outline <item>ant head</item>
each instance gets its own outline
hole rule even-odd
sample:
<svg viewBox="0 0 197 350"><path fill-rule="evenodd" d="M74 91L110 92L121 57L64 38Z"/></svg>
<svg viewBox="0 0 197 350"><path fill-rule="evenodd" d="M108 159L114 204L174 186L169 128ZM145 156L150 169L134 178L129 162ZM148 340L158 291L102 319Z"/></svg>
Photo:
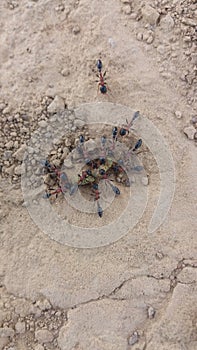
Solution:
<svg viewBox="0 0 197 350"><path fill-rule="evenodd" d="M121 136L125 136L127 132L127 130L123 128L121 128L120 133Z"/></svg>
<svg viewBox="0 0 197 350"><path fill-rule="evenodd" d="M86 165L91 166L92 166L92 161L89 159L85 159L85 161Z"/></svg>
<svg viewBox="0 0 197 350"><path fill-rule="evenodd" d="M100 163L101 165L105 164L105 158L104 157L100 157L99 161L100 159Z"/></svg>
<svg viewBox="0 0 197 350"><path fill-rule="evenodd" d="M79 138L80 143L83 143L85 140L83 135L80 135Z"/></svg>
<svg viewBox="0 0 197 350"><path fill-rule="evenodd" d="M105 173L106 173L104 169L100 169L99 172L100 175L105 175Z"/></svg>

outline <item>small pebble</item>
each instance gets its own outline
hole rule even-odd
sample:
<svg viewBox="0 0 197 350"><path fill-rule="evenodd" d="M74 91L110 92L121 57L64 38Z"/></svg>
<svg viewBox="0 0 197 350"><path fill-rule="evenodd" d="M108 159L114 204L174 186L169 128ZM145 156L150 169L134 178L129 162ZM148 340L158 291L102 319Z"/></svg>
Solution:
<svg viewBox="0 0 197 350"><path fill-rule="evenodd" d="M84 127L85 123L84 121L79 119L75 119L74 121L74 125L76 128L80 128Z"/></svg>
<svg viewBox="0 0 197 350"><path fill-rule="evenodd" d="M17 174L19 177L22 173L22 167L23 166L19 165L15 167L14 172L16 176Z"/></svg>
<svg viewBox="0 0 197 350"><path fill-rule="evenodd" d="M52 114L54 114L58 112L63 111L65 108L65 103L63 99L64 98L60 98L62 97L56 95L53 101L51 102L47 108L48 112Z"/></svg>
<svg viewBox="0 0 197 350"><path fill-rule="evenodd" d="M14 143L13 141L10 141L6 143L5 146L7 149L11 149L13 147Z"/></svg>
<svg viewBox="0 0 197 350"><path fill-rule="evenodd" d="M177 119L181 119L182 117L182 113L179 111L175 111L175 113L174 113Z"/></svg>
<svg viewBox="0 0 197 350"><path fill-rule="evenodd" d="M54 337L52 333L46 329L41 329L43 330L37 330L35 333L35 338L40 344L49 343L53 341Z"/></svg>
<svg viewBox="0 0 197 350"><path fill-rule="evenodd" d="M35 347L35 350L44 350L44 348L41 344L37 344Z"/></svg>
<svg viewBox="0 0 197 350"><path fill-rule="evenodd" d="M193 116L191 120L191 121L193 124L197 123L197 116Z"/></svg>
<svg viewBox="0 0 197 350"><path fill-rule="evenodd" d="M138 35L136 36L138 41L142 41L143 39L143 33L140 32L136 34Z"/></svg>
<svg viewBox="0 0 197 350"><path fill-rule="evenodd" d="M146 39L147 44L151 44L154 40L154 37L153 36L149 36L147 40Z"/></svg>
<svg viewBox="0 0 197 350"><path fill-rule="evenodd" d="M144 186L147 186L149 184L149 180L147 176L146 177L142 177L141 181Z"/></svg>
<svg viewBox="0 0 197 350"><path fill-rule="evenodd" d="M72 30L73 34L78 35L76 34L80 33L80 28L77 24L75 27L74 26Z"/></svg>
<svg viewBox="0 0 197 350"><path fill-rule="evenodd" d="M143 18L148 24L152 25L156 25L158 22L158 20L160 16L159 12L154 9L154 8L147 4L142 8L142 14Z"/></svg>
<svg viewBox="0 0 197 350"><path fill-rule="evenodd" d="M196 132L196 130L192 124L191 126L185 127L183 131L184 133L188 138L188 139L193 140L194 138L194 136Z"/></svg>
<svg viewBox="0 0 197 350"><path fill-rule="evenodd" d="M72 168L73 168L73 164L70 159L65 159L64 162L64 166L69 169Z"/></svg>
<svg viewBox="0 0 197 350"><path fill-rule="evenodd" d="M164 254L161 252L156 252L155 256L156 256L157 259L162 260L164 258Z"/></svg>
<svg viewBox="0 0 197 350"><path fill-rule="evenodd" d="M4 327L0 328L0 338L3 337L1 338L8 337L13 337L15 332L14 331L11 327Z"/></svg>
<svg viewBox="0 0 197 350"><path fill-rule="evenodd" d="M61 72L61 75L65 77L70 75L70 70L68 68L64 68Z"/></svg>
<svg viewBox="0 0 197 350"><path fill-rule="evenodd" d="M123 13L127 14L125 15L130 15L132 11L131 6L128 4L126 4L122 9Z"/></svg>
<svg viewBox="0 0 197 350"><path fill-rule="evenodd" d="M48 124L45 120L40 120L42 121L38 122L38 125L42 128L46 128Z"/></svg>
<svg viewBox="0 0 197 350"><path fill-rule="evenodd" d="M155 315L155 310L151 305L148 309L148 317L149 319L153 319Z"/></svg>
<svg viewBox="0 0 197 350"><path fill-rule="evenodd" d="M26 327L25 326L25 322L18 321L15 326L16 333L23 334L21 333L25 333Z"/></svg>
<svg viewBox="0 0 197 350"><path fill-rule="evenodd" d="M113 48L116 46L116 42L112 39L114 38L110 38L109 37L108 42L112 49Z"/></svg>
<svg viewBox="0 0 197 350"><path fill-rule="evenodd" d="M128 344L131 345L132 345L136 344L139 340L139 335L137 331L135 331L128 340Z"/></svg>

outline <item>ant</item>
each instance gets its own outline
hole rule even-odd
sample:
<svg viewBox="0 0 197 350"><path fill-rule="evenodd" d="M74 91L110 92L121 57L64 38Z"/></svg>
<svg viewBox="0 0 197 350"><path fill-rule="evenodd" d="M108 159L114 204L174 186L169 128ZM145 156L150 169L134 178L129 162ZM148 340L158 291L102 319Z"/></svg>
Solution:
<svg viewBox="0 0 197 350"><path fill-rule="evenodd" d="M138 118L139 114L139 111L136 111L133 116L132 121L131 119L130 124L126 118L127 125L123 125L123 126L120 130L120 132L119 132L121 136L125 136L127 134L128 136L129 132L129 131L131 127L133 124L134 120Z"/></svg>
<svg viewBox="0 0 197 350"><path fill-rule="evenodd" d="M117 141L117 135L118 131L117 127L114 127L112 130L112 135L113 141Z"/></svg>
<svg viewBox="0 0 197 350"><path fill-rule="evenodd" d="M108 178L108 176L105 170L104 169L100 169L99 172L99 173L102 177L102 179L105 179L112 189L115 194L118 195L120 194L120 189L119 191L118 187L114 186Z"/></svg>
<svg viewBox="0 0 197 350"><path fill-rule="evenodd" d="M80 155L84 158L86 165L90 165L91 164L91 160L89 158L88 152L86 150L84 145L85 141L85 139L84 135L80 135L79 138L79 144L77 149Z"/></svg>
<svg viewBox="0 0 197 350"><path fill-rule="evenodd" d="M101 148L102 152L99 158L99 161L100 165L105 165L106 159L105 161L106 151L105 147L106 143L106 136L102 136L101 139Z"/></svg>
<svg viewBox="0 0 197 350"><path fill-rule="evenodd" d="M134 152L141 147L142 143L142 139L139 139L136 143L133 149L131 150Z"/></svg>
<svg viewBox="0 0 197 350"><path fill-rule="evenodd" d="M88 176L92 176L92 174L91 170L87 169L89 170L82 171L82 175L78 174L79 179L78 182L79 185L84 182L84 181Z"/></svg>
<svg viewBox="0 0 197 350"><path fill-rule="evenodd" d="M95 197L94 200L97 201L97 212L100 218L101 216L102 218L103 212L103 210L98 201L100 197L100 193L98 188L98 184L96 183L95 182L92 186Z"/></svg>
<svg viewBox="0 0 197 350"><path fill-rule="evenodd" d="M98 58L97 65L97 70L98 68L99 75L96 76L99 78L99 81L95 81L99 83L98 85L98 89L100 86L100 91L102 94L106 94L107 92L107 85L106 87L107 83L105 81L106 70L102 75L102 61L99 59Z"/></svg>
<svg viewBox="0 0 197 350"><path fill-rule="evenodd" d="M58 187L55 191L53 188L48 188L54 192L48 192L42 197L46 198L50 198L52 195L56 195L56 199L59 193L64 193L68 191L66 190L70 190L70 195L74 194L74 188L69 181L67 176L65 172L59 173L55 167L56 172L55 173L58 178ZM47 167L48 168L52 168L52 167L48 161L46 161Z"/></svg>

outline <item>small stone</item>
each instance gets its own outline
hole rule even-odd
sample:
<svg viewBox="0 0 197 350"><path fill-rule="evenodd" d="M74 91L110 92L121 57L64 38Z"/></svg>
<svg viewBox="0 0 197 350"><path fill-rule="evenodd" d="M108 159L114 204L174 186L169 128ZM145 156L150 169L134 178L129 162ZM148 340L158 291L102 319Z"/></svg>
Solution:
<svg viewBox="0 0 197 350"><path fill-rule="evenodd" d="M138 41L142 41L143 39L143 33L139 32L139 34L138 32L136 37Z"/></svg>
<svg viewBox="0 0 197 350"><path fill-rule="evenodd" d="M70 75L70 72L68 68L64 68L61 72L62 76L64 76L65 77Z"/></svg>
<svg viewBox="0 0 197 350"><path fill-rule="evenodd" d="M110 37L108 40L108 42L111 48L115 48L116 44L117 43L113 40L114 39Z"/></svg>
<svg viewBox="0 0 197 350"><path fill-rule="evenodd" d="M45 120L40 120L42 121L38 122L38 125L42 128L46 128L48 124Z"/></svg>
<svg viewBox="0 0 197 350"><path fill-rule="evenodd" d="M190 26L195 27L196 25L196 24L195 20L193 20L189 18L183 18L182 21L182 23L188 26Z"/></svg>
<svg viewBox="0 0 197 350"><path fill-rule="evenodd" d="M92 153L96 151L97 147L97 146L96 142L92 139L88 140L85 144L85 145L87 152L92 152Z"/></svg>
<svg viewBox="0 0 197 350"><path fill-rule="evenodd" d="M129 0L121 0L122 3L126 4L130 2Z"/></svg>
<svg viewBox="0 0 197 350"><path fill-rule="evenodd" d="M9 160L10 159L12 155L12 151L5 151L4 154L3 158L6 160Z"/></svg>
<svg viewBox="0 0 197 350"><path fill-rule="evenodd" d="M170 14L167 14L165 17L161 18L160 23L160 27L165 31L163 32L168 32L172 30L174 27L174 21L172 17L171 18Z"/></svg>
<svg viewBox="0 0 197 350"><path fill-rule="evenodd" d="M42 311L46 311L51 309L51 305L49 301L46 299L42 300L37 301L36 306L38 306ZM55 166L57 165L55 164L54 164ZM59 165L58 163L57 167Z"/></svg>
<svg viewBox="0 0 197 350"><path fill-rule="evenodd" d="M2 102L1 104L0 102L0 111L4 110L6 108L6 104Z"/></svg>
<svg viewBox="0 0 197 350"><path fill-rule="evenodd" d="M41 329L43 330L37 330L35 333L35 338L40 344L49 343L53 341L54 337L52 333L46 329Z"/></svg>
<svg viewBox="0 0 197 350"><path fill-rule="evenodd" d="M65 141L65 145L66 147L70 147L71 145L71 140L68 138L66 138Z"/></svg>
<svg viewBox="0 0 197 350"><path fill-rule="evenodd" d="M182 117L182 113L179 111L175 111L175 113L174 113L177 119L181 119Z"/></svg>
<svg viewBox="0 0 197 350"><path fill-rule="evenodd" d="M148 317L149 319L153 319L155 315L155 310L151 305L150 308L149 306L147 311L148 313Z"/></svg>
<svg viewBox="0 0 197 350"><path fill-rule="evenodd" d="M73 167L73 164L71 160L69 159L65 159L64 162L64 166L69 169Z"/></svg>
<svg viewBox="0 0 197 350"><path fill-rule="evenodd" d="M194 126L191 125L191 126L184 128L183 133L184 131L184 135L185 133L187 137L191 140L193 140L196 132L196 128L195 130Z"/></svg>
<svg viewBox="0 0 197 350"><path fill-rule="evenodd" d="M150 183L149 182L147 175L146 177L142 177L141 181L144 186L146 186Z"/></svg>
<svg viewBox="0 0 197 350"><path fill-rule="evenodd" d="M75 120L74 121L74 125L76 128L80 128L84 127L85 123L83 120L77 119Z"/></svg>
<svg viewBox="0 0 197 350"><path fill-rule="evenodd" d="M63 159L65 159L69 153L69 149L70 148L64 147L62 156L60 157Z"/></svg>
<svg viewBox="0 0 197 350"><path fill-rule="evenodd" d="M3 110L3 114L8 114L12 111L11 110L10 106L6 106Z"/></svg>
<svg viewBox="0 0 197 350"><path fill-rule="evenodd" d="M7 168L5 168L5 173L11 176L14 174L15 165L13 165Z"/></svg>
<svg viewBox="0 0 197 350"><path fill-rule="evenodd" d="M17 159L19 161L23 161L24 154L26 149L27 149L27 147L24 143L13 155L13 157Z"/></svg>
<svg viewBox="0 0 197 350"><path fill-rule="evenodd" d="M47 109L49 113L53 114L54 113L58 113L56 112L63 111L65 108L65 104L64 100L60 96L56 95L54 99L50 104Z"/></svg>
<svg viewBox="0 0 197 350"><path fill-rule="evenodd" d="M139 335L137 331L135 331L130 337L128 340L128 344L132 346L132 345L136 344L139 340Z"/></svg>
<svg viewBox="0 0 197 350"><path fill-rule="evenodd" d="M162 260L164 258L164 254L161 252L156 252L155 256L156 256L157 259Z"/></svg>
<svg viewBox="0 0 197 350"><path fill-rule="evenodd" d="M12 141L10 141L5 144L5 148L9 149L13 148L14 142Z"/></svg>
<svg viewBox="0 0 197 350"><path fill-rule="evenodd" d="M37 344L35 347L35 350L44 350L44 348L41 344Z"/></svg>
<svg viewBox="0 0 197 350"><path fill-rule="evenodd" d="M4 338L0 338L0 350L3 350L9 342L9 338L7 337L2 337Z"/></svg>
<svg viewBox="0 0 197 350"><path fill-rule="evenodd" d="M165 72L165 71L161 73L161 76L166 79L170 79L171 77L171 73L167 72Z"/></svg>
<svg viewBox="0 0 197 350"><path fill-rule="evenodd" d="M149 37L149 35L147 31L143 33L143 40L146 41L147 41L147 40Z"/></svg>
<svg viewBox="0 0 197 350"><path fill-rule="evenodd" d="M193 116L191 120L191 121L193 124L197 123L197 116Z"/></svg>
<svg viewBox="0 0 197 350"><path fill-rule="evenodd" d="M20 165L16 166L14 170L14 174L20 176L22 173L22 167L23 166Z"/></svg>
<svg viewBox="0 0 197 350"><path fill-rule="evenodd" d="M160 15L154 8L147 4L142 8L142 15L144 20L151 25L156 25L158 22Z"/></svg>
<svg viewBox="0 0 197 350"><path fill-rule="evenodd" d="M166 53L166 49L164 45L159 45L157 48L157 52L162 55Z"/></svg>
<svg viewBox="0 0 197 350"><path fill-rule="evenodd" d="M123 8L122 10L123 12L124 13L128 15L130 15L132 11L130 4L126 4Z"/></svg>
<svg viewBox="0 0 197 350"><path fill-rule="evenodd" d="M153 36L149 36L146 42L148 43L146 44L150 44L154 41L154 37Z"/></svg>
<svg viewBox="0 0 197 350"><path fill-rule="evenodd" d="M79 32L80 34L80 27L77 25L73 27L72 31L76 36Z"/></svg>
<svg viewBox="0 0 197 350"><path fill-rule="evenodd" d="M21 333L25 333L26 327L25 326L25 322L18 321L15 326L16 333L23 334Z"/></svg>
<svg viewBox="0 0 197 350"><path fill-rule="evenodd" d="M9 337L13 337L14 335L14 330L12 328L8 327L4 327L0 328L0 338L4 338L5 336L5 338Z"/></svg>

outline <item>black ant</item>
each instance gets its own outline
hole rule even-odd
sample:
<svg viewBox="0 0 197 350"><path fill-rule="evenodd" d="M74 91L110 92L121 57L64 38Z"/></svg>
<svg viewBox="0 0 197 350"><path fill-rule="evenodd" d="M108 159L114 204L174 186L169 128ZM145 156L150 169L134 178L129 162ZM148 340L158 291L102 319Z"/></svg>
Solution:
<svg viewBox="0 0 197 350"><path fill-rule="evenodd" d="M127 125L125 125L121 128L119 133L120 133L121 136L126 136L124 135L129 134L129 131L131 127L133 124L134 120L138 118L139 114L139 111L136 111L133 116L132 121L131 119L130 124L126 118Z"/></svg>
<svg viewBox="0 0 197 350"><path fill-rule="evenodd" d="M117 127L114 127L112 131L112 135L113 141L117 141L117 135L118 131Z"/></svg>
<svg viewBox="0 0 197 350"><path fill-rule="evenodd" d="M99 78L99 81L95 81L99 83L98 85L98 89L100 86L100 91L102 94L106 94L107 92L107 85L106 87L107 83L105 82L106 70L102 75L102 62L99 58L97 62L97 68L99 73L100 74L96 76Z"/></svg>
<svg viewBox="0 0 197 350"><path fill-rule="evenodd" d="M100 218L101 216L102 218L103 213L103 210L98 201L100 197L100 193L98 188L98 184L96 183L95 182L92 186L95 198L94 196L94 200L97 201L97 212Z"/></svg>

